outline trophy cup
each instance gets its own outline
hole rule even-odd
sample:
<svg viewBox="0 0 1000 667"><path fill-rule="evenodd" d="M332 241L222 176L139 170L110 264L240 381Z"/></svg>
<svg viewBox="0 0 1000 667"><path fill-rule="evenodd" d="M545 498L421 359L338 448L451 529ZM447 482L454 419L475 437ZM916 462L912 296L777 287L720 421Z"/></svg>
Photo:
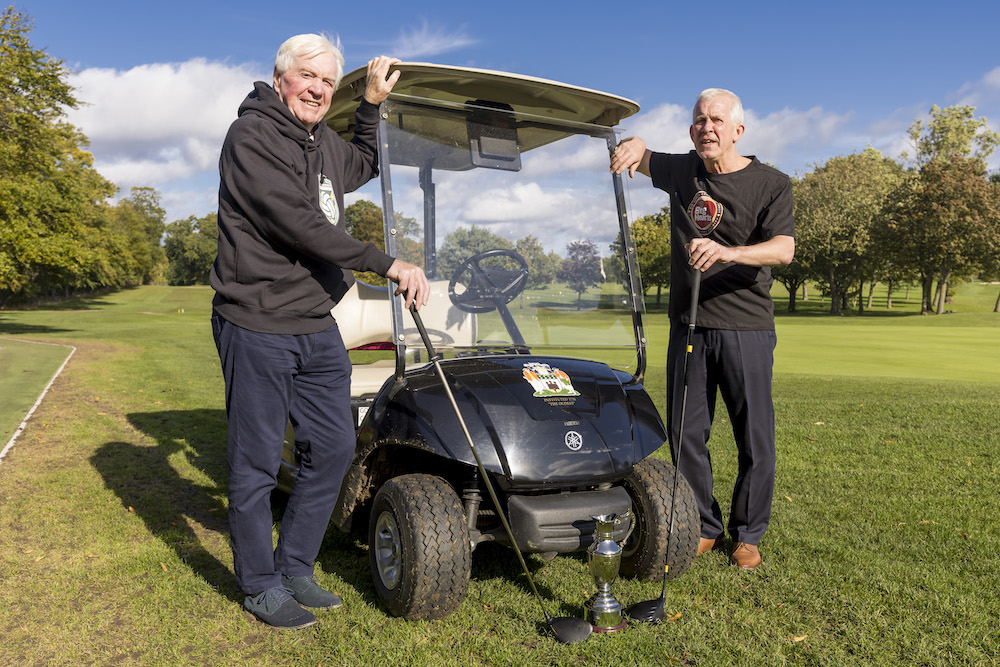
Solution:
<svg viewBox="0 0 1000 667"><path fill-rule="evenodd" d="M631 509L620 515L614 513L592 517L596 523L594 542L587 548L589 569L596 582L598 592L586 602L589 620L594 627L594 632L607 633L618 632L626 627L627 621L623 617L621 604L610 591L612 583L617 579L621 563L622 547L613 538L616 526L624 520L629 520L629 529L622 541L625 542L631 534L635 524Z"/></svg>

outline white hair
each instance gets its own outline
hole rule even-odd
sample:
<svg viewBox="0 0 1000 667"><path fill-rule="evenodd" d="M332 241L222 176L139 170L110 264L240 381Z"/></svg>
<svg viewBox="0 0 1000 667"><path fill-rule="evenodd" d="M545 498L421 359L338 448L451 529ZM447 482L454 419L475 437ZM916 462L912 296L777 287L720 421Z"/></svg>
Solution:
<svg viewBox="0 0 1000 667"><path fill-rule="evenodd" d="M706 102L719 97L729 97L731 100L729 119L734 125L742 125L744 117L743 107L740 98L734 93L728 90L719 88L710 88L701 92L698 97L695 106L702 102Z"/></svg>
<svg viewBox="0 0 1000 667"><path fill-rule="evenodd" d="M275 58L274 67L274 76L277 80L289 69L297 58L314 56L324 52L333 55L338 64L335 88L339 87L339 83L342 76L345 61L341 51L341 45L338 38L331 38L323 34L300 34L287 39L279 48Z"/></svg>

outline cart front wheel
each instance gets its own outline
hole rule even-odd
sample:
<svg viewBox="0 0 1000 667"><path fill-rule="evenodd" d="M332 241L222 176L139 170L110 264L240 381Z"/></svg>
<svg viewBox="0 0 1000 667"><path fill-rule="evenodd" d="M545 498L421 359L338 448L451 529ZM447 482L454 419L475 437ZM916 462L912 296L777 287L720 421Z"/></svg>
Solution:
<svg viewBox="0 0 1000 667"><path fill-rule="evenodd" d="M639 462L624 480L624 485L632 498L635 528L623 547L621 575L647 581L659 580L664 576L664 564L668 565L667 578L677 578L689 569L695 559L700 535L700 518L694 494L683 475L677 477L676 498L672 499L673 492L674 466L660 459L647 458ZM670 536L668 553L668 535L672 505L673 509L673 531Z"/></svg>
<svg viewBox="0 0 1000 667"><path fill-rule="evenodd" d="M413 620L429 620L443 618L456 610L466 596L471 570L471 545L463 508L452 487L441 477L422 474L409 474L390 479L380 489L374 499L369 521L369 551L372 576L377 593L390 614Z"/></svg>

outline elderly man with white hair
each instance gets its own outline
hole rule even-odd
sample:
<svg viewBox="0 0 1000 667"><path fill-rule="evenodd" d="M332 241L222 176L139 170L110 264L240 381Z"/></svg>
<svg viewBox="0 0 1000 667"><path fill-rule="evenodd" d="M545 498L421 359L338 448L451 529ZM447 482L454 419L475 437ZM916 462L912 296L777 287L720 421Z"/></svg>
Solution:
<svg viewBox="0 0 1000 667"><path fill-rule="evenodd" d="M381 56L369 62L364 96L357 109L354 139L345 142L322 122L341 78L344 60L338 47L323 35L294 36L281 45L275 60L273 86L259 81L241 105L221 150L218 254L209 279L216 292L211 322L224 376L228 422L229 516L236 581L246 595L243 606L263 623L290 630L316 624L316 617L305 608L326 609L340 606L342 599L315 583L314 564L354 450L355 434L350 408L351 364L331 309L353 281L351 270L373 271L396 282L408 306L426 304L429 285L421 268L390 257L373 244L357 241L346 232L343 195L360 187L377 174L378 105L388 96L400 75L389 70L397 60ZM285 431L290 420L295 428L296 446L302 455L298 477L284 513L277 545L273 547L270 496L276 482Z"/></svg>
<svg viewBox="0 0 1000 667"><path fill-rule="evenodd" d="M623 140L612 153L612 172L650 175L653 186L669 193L671 226L670 340L668 344L668 430L673 458L695 493L701 516L701 537L698 554L724 547L727 529L732 540L731 562L744 569L754 569L762 562L758 544L769 524L775 475L775 424L771 388L775 337L770 266L788 264L795 254L792 189L788 176L735 149L745 131L740 99L728 90L715 88L702 91L696 102L689 131L695 150L675 155L651 152L638 136ZM724 526L720 507L713 493L712 467L708 446L717 392L721 393L728 410L738 450L738 471L728 523ZM692 349L687 348L688 315L691 306L693 271L703 272ZM682 435L678 433L685 385L684 357L689 354L683 456L677 457Z"/></svg>

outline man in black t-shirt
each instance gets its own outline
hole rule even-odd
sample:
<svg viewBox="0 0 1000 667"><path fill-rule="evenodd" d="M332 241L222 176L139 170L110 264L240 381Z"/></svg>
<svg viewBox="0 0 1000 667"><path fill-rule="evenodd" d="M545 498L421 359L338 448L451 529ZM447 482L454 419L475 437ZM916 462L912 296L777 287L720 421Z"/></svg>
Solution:
<svg viewBox="0 0 1000 667"><path fill-rule="evenodd" d="M731 562L745 569L755 569L761 562L758 544L770 521L775 469L774 418L771 385L775 339L770 266L789 264L795 252L791 180L783 173L735 150L744 132L742 104L734 93L719 88L702 91L694 108L690 136L696 150L676 155L650 152L640 137L625 138L612 153L611 171L634 176L636 170L650 177L654 186L669 193L671 217L671 283L669 308L671 332L668 348L668 432L675 461L681 439L677 432L684 385L683 367L693 271L703 272L692 351L690 355L683 452L678 468L695 491L702 522L698 554L723 547L727 528L733 543ZM716 395L720 390L729 413L738 450L739 467L728 524L724 527L720 507L714 495L711 462L707 444L714 415Z"/></svg>

